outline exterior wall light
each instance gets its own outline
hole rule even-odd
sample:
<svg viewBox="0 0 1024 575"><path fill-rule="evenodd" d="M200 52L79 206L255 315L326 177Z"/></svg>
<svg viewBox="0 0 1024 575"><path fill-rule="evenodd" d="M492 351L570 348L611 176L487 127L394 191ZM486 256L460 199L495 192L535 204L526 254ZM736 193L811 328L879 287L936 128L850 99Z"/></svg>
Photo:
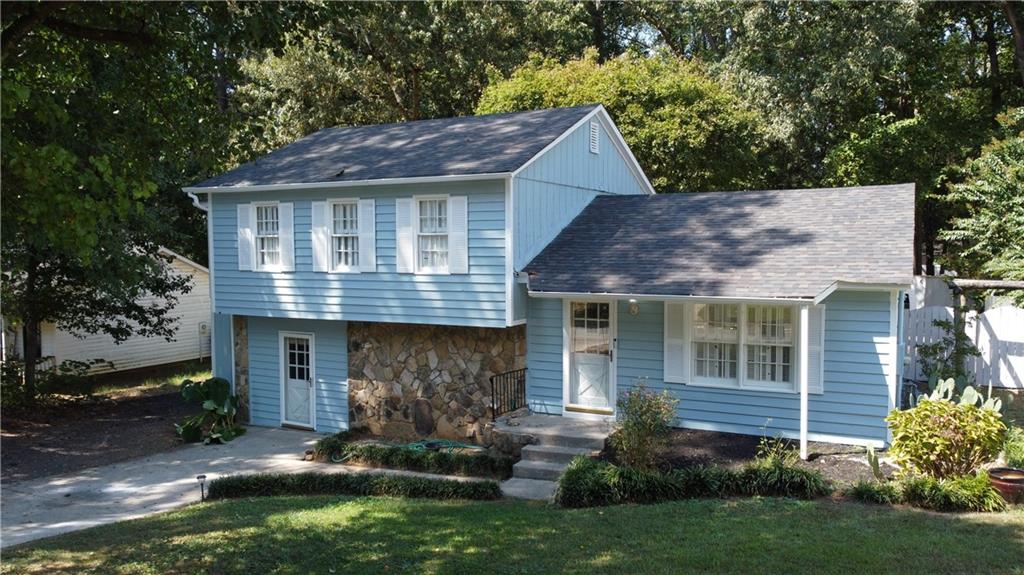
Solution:
<svg viewBox="0 0 1024 575"><path fill-rule="evenodd" d="M639 302L635 299L628 299L628 313L633 316L639 315Z"/></svg>

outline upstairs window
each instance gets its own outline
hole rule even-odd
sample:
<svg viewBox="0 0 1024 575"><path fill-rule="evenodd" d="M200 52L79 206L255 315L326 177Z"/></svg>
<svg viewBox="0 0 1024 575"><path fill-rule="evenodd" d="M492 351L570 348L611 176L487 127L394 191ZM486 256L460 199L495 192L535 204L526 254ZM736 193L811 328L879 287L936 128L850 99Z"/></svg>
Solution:
<svg viewBox="0 0 1024 575"><path fill-rule="evenodd" d="M447 273L449 265L449 235L448 200L444 198L418 199L417 237L418 253L417 259L419 271L430 273Z"/></svg>
<svg viewBox="0 0 1024 575"><path fill-rule="evenodd" d="M359 206L357 201L333 202L332 207L331 243L332 247L332 268L337 271L349 271L359 268Z"/></svg>
<svg viewBox="0 0 1024 575"><path fill-rule="evenodd" d="M256 219L256 240L257 262L259 269L277 268L281 266L281 248L279 208L277 204L255 205Z"/></svg>

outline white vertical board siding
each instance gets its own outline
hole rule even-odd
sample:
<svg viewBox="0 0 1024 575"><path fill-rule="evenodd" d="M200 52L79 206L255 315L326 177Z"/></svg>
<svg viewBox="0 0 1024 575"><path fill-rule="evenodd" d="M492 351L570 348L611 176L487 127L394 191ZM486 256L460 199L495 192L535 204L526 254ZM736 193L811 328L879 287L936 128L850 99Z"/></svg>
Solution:
<svg viewBox="0 0 1024 575"><path fill-rule="evenodd" d="M889 292L836 292L825 301L826 318L824 372L824 394L809 396L808 424L811 440L880 444L886 437L885 417L888 410L888 374L896 367L889 335L890 297ZM757 435L799 437L799 395L795 393L763 392L700 387L664 382L664 302L641 301L638 316L629 315L627 302L619 301L617 386L620 393L632 387L639 378L646 378L648 387L658 391L667 389L680 400L677 415L683 427ZM560 409L562 383L561 326L561 300L530 298L528 324L528 370L527 399L531 406L547 406L557 401Z"/></svg>
<svg viewBox="0 0 1024 575"><path fill-rule="evenodd" d="M211 353L210 331L200 336L199 328L200 322L211 326L211 313L209 283L209 274L175 258L170 264L176 274L189 275L192 279L192 289L188 294L180 295L176 306L170 314L178 318L177 330L170 342L161 337L148 337L134 336L119 344L106 334L89 334L80 339L70 332L54 329L52 325L44 328L43 348L54 356L56 364L66 360L90 361L97 358L114 363L113 368L103 365L93 368L93 373L133 369L208 357ZM142 303L153 302L154 298L143 298Z"/></svg>
<svg viewBox="0 0 1024 575"><path fill-rule="evenodd" d="M250 418L253 425L277 427L281 425L281 393L282 375L280 340L280 331L314 334L314 356L316 431L331 433L348 429L348 382L347 327L346 322L258 318L248 317Z"/></svg>
<svg viewBox="0 0 1024 575"><path fill-rule="evenodd" d="M489 327L504 327L506 305L504 181L437 184L373 186L319 190L222 194L213 205L215 283L214 288L217 311L229 314L278 318L373 321ZM468 274L398 274L396 258L396 199L427 194L445 194L466 196L468 205ZM312 241L312 202L355 197L375 199L375 235L376 271L356 274L326 274L313 272ZM278 199L285 193L294 207L295 272L281 273L237 271L237 204Z"/></svg>

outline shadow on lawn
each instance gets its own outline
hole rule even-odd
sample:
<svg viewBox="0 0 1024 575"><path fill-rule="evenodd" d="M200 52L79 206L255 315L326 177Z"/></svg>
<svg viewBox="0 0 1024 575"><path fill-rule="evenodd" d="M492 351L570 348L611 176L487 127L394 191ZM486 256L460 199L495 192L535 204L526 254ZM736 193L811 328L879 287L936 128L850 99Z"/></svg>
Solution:
<svg viewBox="0 0 1024 575"><path fill-rule="evenodd" d="M628 506L570 511L511 502L481 503L320 497L233 501L195 507L176 513L80 532L5 553L5 572L82 572L94 567L101 571L142 570L172 573L212 572L219 573L390 573L673 573L682 570L726 572L889 572L1011 572L1024 563L1024 514L981 515L942 515L919 511L823 501L811 502L769 499L691 501L651 506Z"/></svg>

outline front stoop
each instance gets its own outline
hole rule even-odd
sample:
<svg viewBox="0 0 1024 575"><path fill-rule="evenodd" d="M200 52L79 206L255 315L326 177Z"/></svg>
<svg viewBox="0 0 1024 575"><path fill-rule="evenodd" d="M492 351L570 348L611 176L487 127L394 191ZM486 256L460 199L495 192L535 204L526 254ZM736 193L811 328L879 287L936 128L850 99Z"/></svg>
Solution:
<svg viewBox="0 0 1024 575"><path fill-rule="evenodd" d="M502 483L502 490L505 497L551 501L553 498L558 481L572 459L579 455L596 455L602 450L611 428L610 422L583 421L555 416L537 415L500 419L496 427L507 433L529 437L531 443L522 447L521 460L513 466L513 477Z"/></svg>

